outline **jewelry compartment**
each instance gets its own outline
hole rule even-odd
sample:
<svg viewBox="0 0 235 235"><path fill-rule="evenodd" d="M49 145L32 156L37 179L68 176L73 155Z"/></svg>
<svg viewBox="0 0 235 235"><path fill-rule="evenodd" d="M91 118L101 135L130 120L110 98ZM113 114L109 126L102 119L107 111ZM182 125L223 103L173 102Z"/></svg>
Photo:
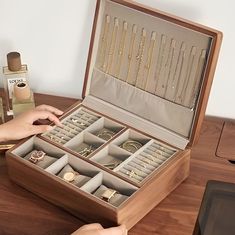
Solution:
<svg viewBox="0 0 235 235"><path fill-rule="evenodd" d="M109 119L104 117L101 117L88 131L94 135L106 141L108 141L113 138L121 131L124 129L124 126L120 125L120 124Z"/></svg>
<svg viewBox="0 0 235 235"><path fill-rule="evenodd" d="M89 129L100 117L99 115L95 114L89 110L86 109L82 107L78 107L76 111L72 113L62 120L62 126L54 126L54 129L43 134L44 137L58 144L63 145L64 145L85 130Z"/></svg>
<svg viewBox="0 0 235 235"><path fill-rule="evenodd" d="M112 145L107 146L89 159L111 170L114 170L117 166L123 162L128 158L129 158L131 154L115 145L111 144Z"/></svg>

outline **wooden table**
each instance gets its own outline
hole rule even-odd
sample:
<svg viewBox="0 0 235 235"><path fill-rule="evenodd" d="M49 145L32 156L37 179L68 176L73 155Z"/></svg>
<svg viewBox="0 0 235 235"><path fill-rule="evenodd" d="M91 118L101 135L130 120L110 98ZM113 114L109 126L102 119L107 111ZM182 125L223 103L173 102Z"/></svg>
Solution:
<svg viewBox="0 0 235 235"><path fill-rule="evenodd" d="M213 179L235 183L235 166L224 159L215 156L215 151L221 132L224 121L218 118L206 117L203 124L199 141L193 149L192 153L190 177L184 182L135 226L130 230L129 235L150 235L154 234L165 235L191 235L198 212L206 183L208 179ZM0 157L0 235L65 235L69 234L83 224L83 222L59 208L18 186L9 180L7 173L7 169L4 157ZM63 110L67 108L77 100L73 99L36 94L36 100L37 104L45 103L53 105ZM223 145L226 149L226 140Z"/></svg>

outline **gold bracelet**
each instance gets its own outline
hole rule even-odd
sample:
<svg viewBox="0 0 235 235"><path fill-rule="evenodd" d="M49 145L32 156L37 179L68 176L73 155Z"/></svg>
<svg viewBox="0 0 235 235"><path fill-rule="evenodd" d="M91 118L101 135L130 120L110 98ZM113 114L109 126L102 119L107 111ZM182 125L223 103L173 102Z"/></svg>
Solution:
<svg viewBox="0 0 235 235"><path fill-rule="evenodd" d="M144 68L147 74L146 73L146 78L144 79L144 83L143 85L145 91L148 85L148 81L151 67L152 63L153 53L155 46L156 40L156 36L157 36L156 32L153 31L151 35L151 38L148 50L147 59L147 60L146 64ZM145 77L144 75L143 78Z"/></svg>
<svg viewBox="0 0 235 235"><path fill-rule="evenodd" d="M118 18L114 18L114 24L112 32L111 40L108 54L108 64L106 69L106 73L110 74L110 73L112 66L114 53L116 44L117 36L119 25L119 23Z"/></svg>
<svg viewBox="0 0 235 235"><path fill-rule="evenodd" d="M192 89L191 96L189 104L189 107L192 108L194 107L196 101L197 93L198 93L196 88L198 87L200 81L200 77L201 78L204 66L206 57L206 51L204 48L201 52L200 58L199 58L198 62L195 76L193 85Z"/></svg>
<svg viewBox="0 0 235 235"><path fill-rule="evenodd" d="M105 58L107 47L108 46L107 43L109 31L110 25L110 16L108 15L106 15L104 30L103 35L101 39L101 47L100 52L101 60L101 64L100 68L103 70L105 70Z"/></svg>
<svg viewBox="0 0 235 235"><path fill-rule="evenodd" d="M145 48L146 37L147 33L145 29L143 27L141 37L139 45L138 52L136 56L137 66L135 80L130 84L135 85L138 83L139 79L143 77L140 73L141 67L143 60L143 59Z"/></svg>
<svg viewBox="0 0 235 235"><path fill-rule="evenodd" d="M184 64L185 56L186 44L183 42L182 42L179 54L178 56L176 65L174 73L172 82L173 96L173 100L175 103L177 93L178 93L179 86L180 82L179 78L181 77L183 65ZM178 77L177 74L177 70L179 70ZM176 78L177 75L177 80Z"/></svg>
<svg viewBox="0 0 235 235"><path fill-rule="evenodd" d="M127 74L125 82L126 80L129 84L130 79L131 65L132 65L133 53L136 37L137 31L137 27L138 26L134 25L133 24L132 31L130 42L129 50L128 55L128 59Z"/></svg>
<svg viewBox="0 0 235 235"><path fill-rule="evenodd" d="M135 152L143 146L143 144L137 141L132 140L128 140L124 142L119 146L122 148L132 153L134 153Z"/></svg>
<svg viewBox="0 0 235 235"><path fill-rule="evenodd" d="M193 66L195 58L197 48L194 46L191 48L190 55L188 62L186 71L186 75L184 79L182 89L180 94L178 98L179 98L181 106L182 104L183 106L185 99L186 91L188 87L189 82L192 71Z"/></svg>
<svg viewBox="0 0 235 235"><path fill-rule="evenodd" d="M121 37L119 46L118 51L117 65L117 69L115 75L118 79L120 72L121 64L122 62L123 54L125 47L125 43L126 37L128 26L127 22L124 21L123 24L123 28Z"/></svg>
<svg viewBox="0 0 235 235"><path fill-rule="evenodd" d="M158 85L159 77L162 66L164 54L166 46L166 42L167 38L166 35L162 34L161 37L161 39L159 51L158 55L156 68L154 77L155 83L155 93L156 93Z"/></svg>

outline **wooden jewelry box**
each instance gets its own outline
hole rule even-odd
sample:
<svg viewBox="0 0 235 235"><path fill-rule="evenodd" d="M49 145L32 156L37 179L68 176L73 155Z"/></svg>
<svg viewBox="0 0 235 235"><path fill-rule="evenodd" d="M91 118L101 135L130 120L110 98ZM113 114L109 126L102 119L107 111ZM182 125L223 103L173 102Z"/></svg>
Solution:
<svg viewBox="0 0 235 235"><path fill-rule="evenodd" d="M106 226L124 224L130 229L184 180L189 174L190 150L198 135L204 115L217 60L222 37L220 32L144 6L131 1L121 0L98 0L96 10L85 77L83 93L83 101L72 106L70 110L61 117L62 127L54 127L52 131L27 139L7 152L7 160L10 177L13 181L43 198L61 207L88 222L99 222Z"/></svg>

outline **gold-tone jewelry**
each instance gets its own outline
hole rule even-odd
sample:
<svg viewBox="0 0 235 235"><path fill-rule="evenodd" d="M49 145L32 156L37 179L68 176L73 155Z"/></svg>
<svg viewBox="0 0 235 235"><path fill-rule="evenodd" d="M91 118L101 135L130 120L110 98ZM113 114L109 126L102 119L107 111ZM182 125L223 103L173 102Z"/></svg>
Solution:
<svg viewBox="0 0 235 235"><path fill-rule="evenodd" d="M65 172L63 176L63 179L68 182L72 182L76 179L74 178L79 174L76 172L71 171L69 172Z"/></svg>
<svg viewBox="0 0 235 235"><path fill-rule="evenodd" d="M135 43L137 31L137 26L135 25L134 24L132 28L132 32L131 36L129 49L128 56L128 66L126 80L129 84L131 82L129 82L130 80L131 68L133 56L133 51Z"/></svg>
<svg viewBox="0 0 235 235"><path fill-rule="evenodd" d="M145 164L144 163L144 168L142 164L141 165L133 161L130 162L127 164L130 165L132 167L136 168L136 170L138 170L142 172L142 173L146 175L148 172L148 174L152 172L147 169Z"/></svg>
<svg viewBox="0 0 235 235"><path fill-rule="evenodd" d="M190 108L192 108L194 107L197 95L197 94L199 91L197 93L197 88L200 81L200 77L201 78L205 63L206 55L206 51L204 48L201 52L201 54L198 61L196 72L194 79L193 87L192 88L191 96L189 104Z"/></svg>
<svg viewBox="0 0 235 235"><path fill-rule="evenodd" d="M108 53L108 60L107 64L106 73L110 74L112 66L114 53L116 45L117 36L119 25L119 23L118 18L114 18L114 24L112 32L110 45Z"/></svg>
<svg viewBox="0 0 235 235"><path fill-rule="evenodd" d="M71 120L72 122L77 124L81 126L85 126L88 125L82 122L77 119L71 118Z"/></svg>
<svg viewBox="0 0 235 235"><path fill-rule="evenodd" d="M139 84L138 83L139 79L143 77L140 72L141 70L141 68L143 60L144 53L145 49L145 45L147 33L145 29L143 27L142 32L140 42L137 55L136 56L137 67L136 72L135 80L132 80L134 81L130 83L133 85Z"/></svg>
<svg viewBox="0 0 235 235"><path fill-rule="evenodd" d="M158 82L160 77L160 73L162 66L164 56L167 40L167 39L166 35L162 34L161 37L161 39L159 51L157 59L157 63L155 72L154 79L156 84L155 85L155 94L158 86Z"/></svg>
<svg viewBox="0 0 235 235"><path fill-rule="evenodd" d="M157 33L153 31L151 35L151 38L148 50L147 56L147 60L144 68L144 72L146 72L146 76L143 76L144 80L144 82L143 87L145 91L148 85L148 81L151 68L152 63L153 53L155 46Z"/></svg>
<svg viewBox="0 0 235 235"><path fill-rule="evenodd" d="M100 54L101 60L100 58L101 64L100 62L101 66L100 68L103 70L105 70L105 61L106 51L108 46L107 41L108 41L108 37L110 25L110 16L108 15L106 15L105 20L105 24L103 34L101 40L101 45Z"/></svg>
<svg viewBox="0 0 235 235"><path fill-rule="evenodd" d="M46 154L45 152L41 151L34 150L30 155L29 160L31 162L35 164L38 162L43 160Z"/></svg>
<svg viewBox="0 0 235 235"><path fill-rule="evenodd" d="M116 161L114 162L113 162L102 164L104 166L111 170L115 169L121 162Z"/></svg>
<svg viewBox="0 0 235 235"><path fill-rule="evenodd" d="M136 141L130 140L128 140L123 143L121 145L122 148L132 153L133 153L135 152L143 146L142 143Z"/></svg>
<svg viewBox="0 0 235 235"><path fill-rule="evenodd" d="M181 103L183 106L185 99L185 97L189 82L192 71L192 69L193 67L196 54L196 51L198 49L194 46L191 48L190 55L187 66L186 75L184 79L182 89L179 97L178 97L180 101L180 105Z"/></svg>
<svg viewBox="0 0 235 235"><path fill-rule="evenodd" d="M107 141L113 137L116 133L110 130L100 130L97 135L97 137L99 137Z"/></svg>
<svg viewBox="0 0 235 235"><path fill-rule="evenodd" d="M151 154L147 152L143 152L142 154L143 156L149 158L147 159L151 158L151 161L158 164L159 165L163 162L160 160L155 156L154 155L152 152Z"/></svg>
<svg viewBox="0 0 235 235"><path fill-rule="evenodd" d="M167 91L170 78L170 76L172 72L173 59L175 54L176 41L173 39L172 38L171 43L170 49L167 60L165 67L165 71L167 71L166 67L169 67L167 76L166 81L166 85L164 86L163 84L164 92L163 96L165 99Z"/></svg>
<svg viewBox="0 0 235 235"><path fill-rule="evenodd" d="M150 161L147 161L145 157L137 156L136 159L137 157L136 161L137 159L139 164L145 166L143 167L152 171L156 168L150 164Z"/></svg>
<svg viewBox="0 0 235 235"><path fill-rule="evenodd" d="M179 55L177 61L174 73L172 83L173 95L173 99L174 103L176 100L176 96L178 92L180 82L180 78L182 73L184 61L185 60L185 56L186 44L183 42L182 42ZM178 76L177 76L177 72L179 70ZM176 80L176 75L177 77L177 79Z"/></svg>
<svg viewBox="0 0 235 235"><path fill-rule="evenodd" d="M118 79L119 78L120 70L122 62L123 55L125 47L126 34L127 34L128 25L126 21L123 22L123 27L121 37L119 46L118 50L117 63L117 69L115 75Z"/></svg>
<svg viewBox="0 0 235 235"><path fill-rule="evenodd" d="M117 191L112 189L107 189L107 191L106 189L102 195L101 194L101 199L102 199L107 202L109 202L117 193Z"/></svg>
<svg viewBox="0 0 235 235"><path fill-rule="evenodd" d="M144 157L140 160L147 162L148 164L148 165L152 166L157 167L161 164L157 163L159 162L153 161L153 157L152 156L150 160L149 157L152 155L147 154L143 152L143 153L140 154L141 157Z"/></svg>
<svg viewBox="0 0 235 235"><path fill-rule="evenodd" d="M86 157L91 153L94 151L93 146L91 145L78 152L79 154L85 157Z"/></svg>

